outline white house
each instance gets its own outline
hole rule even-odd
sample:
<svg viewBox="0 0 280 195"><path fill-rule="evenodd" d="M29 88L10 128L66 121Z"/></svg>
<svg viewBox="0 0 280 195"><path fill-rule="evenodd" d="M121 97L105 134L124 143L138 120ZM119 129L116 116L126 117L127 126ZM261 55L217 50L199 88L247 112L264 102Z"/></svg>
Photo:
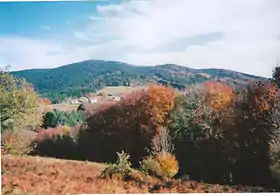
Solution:
<svg viewBox="0 0 280 195"><path fill-rule="evenodd" d="M97 99L93 98L89 98L88 104L89 103L97 103L99 101Z"/></svg>
<svg viewBox="0 0 280 195"><path fill-rule="evenodd" d="M80 97L78 100L79 102L84 103L88 103L88 99L84 97Z"/></svg>
<svg viewBox="0 0 280 195"><path fill-rule="evenodd" d="M114 97L115 102L116 101L120 101L121 98L119 97Z"/></svg>
<svg viewBox="0 0 280 195"><path fill-rule="evenodd" d="M109 96L108 95L107 100L111 100L109 101L113 100L116 101L120 101L120 97L114 96Z"/></svg>

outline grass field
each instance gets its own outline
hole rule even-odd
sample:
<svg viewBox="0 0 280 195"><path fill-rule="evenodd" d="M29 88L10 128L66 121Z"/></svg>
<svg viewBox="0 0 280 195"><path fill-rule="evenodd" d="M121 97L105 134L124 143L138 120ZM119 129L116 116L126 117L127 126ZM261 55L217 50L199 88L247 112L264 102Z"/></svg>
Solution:
<svg viewBox="0 0 280 195"><path fill-rule="evenodd" d="M77 110L77 109L80 104L73 104L75 105L71 104L53 104L49 105L41 105L40 110L43 113L45 113L49 111L53 111L55 109L63 111L67 111L71 112L73 110Z"/></svg>
<svg viewBox="0 0 280 195"><path fill-rule="evenodd" d="M118 95L127 93L132 92L132 91L146 88L145 86L134 87L126 86L114 86L110 87L106 87L96 92L98 94L102 92L104 92L108 94L111 94L115 96L119 96Z"/></svg>
<svg viewBox="0 0 280 195"><path fill-rule="evenodd" d="M220 185L213 185L191 181L175 180L164 182L154 178L141 175L138 171L133 172L131 180L118 180L104 179L100 178L101 171L107 166L104 164L78 161L62 160L50 158L36 157L22 157L6 155L2 155L2 168L1 172L2 176L2 194L8 194L35 195L65 194L116 193L184 193L207 192L241 192L250 191L249 188L239 187L232 187Z"/></svg>

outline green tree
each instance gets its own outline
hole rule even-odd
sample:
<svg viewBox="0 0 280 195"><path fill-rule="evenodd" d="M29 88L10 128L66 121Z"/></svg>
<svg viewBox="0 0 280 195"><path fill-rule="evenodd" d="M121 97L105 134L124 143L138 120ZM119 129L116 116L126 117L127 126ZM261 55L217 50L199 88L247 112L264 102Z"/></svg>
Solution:
<svg viewBox="0 0 280 195"><path fill-rule="evenodd" d="M15 129L15 127L24 127L28 126L33 128L38 126L40 123L40 117L38 114L38 96L34 91L32 86L23 79L16 78L6 71L0 70L0 91L1 97L0 95L1 105L0 104L1 112L1 131L7 129Z"/></svg>
<svg viewBox="0 0 280 195"><path fill-rule="evenodd" d="M69 122L67 115L67 113L63 111L56 110L55 112L56 112L58 124L64 125L68 125L68 120Z"/></svg>
<svg viewBox="0 0 280 195"><path fill-rule="evenodd" d="M272 77L272 81L279 87L280 87L280 66L278 65L277 65L274 70L273 73Z"/></svg>
<svg viewBox="0 0 280 195"><path fill-rule="evenodd" d="M47 112L43 118L43 124L44 128L51 127L56 127L58 123L56 113L54 112Z"/></svg>
<svg viewBox="0 0 280 195"><path fill-rule="evenodd" d="M44 119L43 123L43 127L46 128L51 127L53 128L60 124L63 125L72 126L72 127L77 125L83 123L84 121L83 111L77 111L73 110L72 112L68 112L57 110L55 108L55 110L51 112L47 112L43 118Z"/></svg>

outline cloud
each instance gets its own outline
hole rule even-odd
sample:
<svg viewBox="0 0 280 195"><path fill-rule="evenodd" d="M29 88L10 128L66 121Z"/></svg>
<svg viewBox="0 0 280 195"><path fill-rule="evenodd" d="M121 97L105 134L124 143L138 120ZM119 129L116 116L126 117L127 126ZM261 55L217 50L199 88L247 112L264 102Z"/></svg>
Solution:
<svg viewBox="0 0 280 195"><path fill-rule="evenodd" d="M44 25L46 26L40 26L40 29L50 29L52 27L48 25Z"/></svg>
<svg viewBox="0 0 280 195"><path fill-rule="evenodd" d="M280 31L278 24L280 17L280 2L276 0L250 0L246 1L240 0L229 1L217 0L206 1L200 0L152 0L150 1L126 1L122 3L97 7L99 14L104 20L95 21L89 27L87 34L94 33L113 39L118 40L122 43L123 47L118 49L126 53L124 61L132 63L141 64L175 63L186 64L191 67L198 68L222 68L235 70L258 75L270 76L273 65L280 59L280 40L279 42ZM217 36L211 38L213 34Z"/></svg>
<svg viewBox="0 0 280 195"><path fill-rule="evenodd" d="M89 19L93 21L100 20L104 19L101 17L95 16L91 15L93 16L89 16Z"/></svg>
<svg viewBox="0 0 280 195"><path fill-rule="evenodd" d="M52 68L68 64L86 60L94 58L95 59L99 59L116 60L121 61L124 57L122 53L117 49L122 46L118 41L111 42L108 44L101 44L96 46L88 45L75 46L70 48L49 40L30 39L22 37L0 37L0 67L3 67L7 65L11 65L12 70L32 69L33 68L37 69L40 68Z"/></svg>
<svg viewBox="0 0 280 195"><path fill-rule="evenodd" d="M230 0L226 1L222 0L143 0L125 0L119 3L100 5L96 7L97 12L88 16L88 23L86 28L77 30L73 35L74 46L70 48L63 48L64 42L56 41L27 39L23 37L17 38L0 38L0 64L9 62L18 68L43 67L52 67L77 61L90 59L118 60L133 64L150 65L168 63L175 63L195 68L223 68L269 77L273 67L280 59L280 29L278 24L280 17L280 0Z"/></svg>
<svg viewBox="0 0 280 195"><path fill-rule="evenodd" d="M11 65L13 70L29 69L34 68L50 68L62 65L73 62L79 61L89 57L88 54L91 52L85 51L89 49L85 47L83 51L78 47L70 51L64 48L59 44L55 42L48 40L41 40L31 39L19 37L0 37L0 64ZM74 55L75 52L78 55ZM85 52L85 54L82 53Z"/></svg>

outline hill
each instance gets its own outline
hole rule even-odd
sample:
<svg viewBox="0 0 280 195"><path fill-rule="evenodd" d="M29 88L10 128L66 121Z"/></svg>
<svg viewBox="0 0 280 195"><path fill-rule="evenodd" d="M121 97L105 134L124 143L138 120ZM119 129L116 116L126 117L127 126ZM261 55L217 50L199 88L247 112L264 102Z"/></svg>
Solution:
<svg viewBox="0 0 280 195"><path fill-rule="evenodd" d="M32 83L40 94L53 100L72 96L75 97L81 96L82 94L99 90L106 86L126 86L145 85L148 83L153 82L165 84L169 84L178 89L183 89L188 85L214 79L224 80L232 84L242 84L252 80L261 79L261 77L246 74L228 70L218 69L193 69L182 66L171 64L152 66L136 66L120 62L96 60L88 60L81 62L75 63L51 69L34 69L12 72L13 75L25 78L28 82Z"/></svg>
<svg viewBox="0 0 280 195"><path fill-rule="evenodd" d="M3 155L1 160L2 162L2 168L1 172L2 176L2 190L3 194L80 194L85 193L89 194L98 193L178 193L225 192L243 192L262 191L265 189L259 188L255 188L219 185L208 184L191 181L175 180L164 182L152 177L141 177L140 173L134 170L132 180L113 180L100 178L100 174L107 165L98 163L77 161L63 160L50 158L34 157L21 157L17 156Z"/></svg>

